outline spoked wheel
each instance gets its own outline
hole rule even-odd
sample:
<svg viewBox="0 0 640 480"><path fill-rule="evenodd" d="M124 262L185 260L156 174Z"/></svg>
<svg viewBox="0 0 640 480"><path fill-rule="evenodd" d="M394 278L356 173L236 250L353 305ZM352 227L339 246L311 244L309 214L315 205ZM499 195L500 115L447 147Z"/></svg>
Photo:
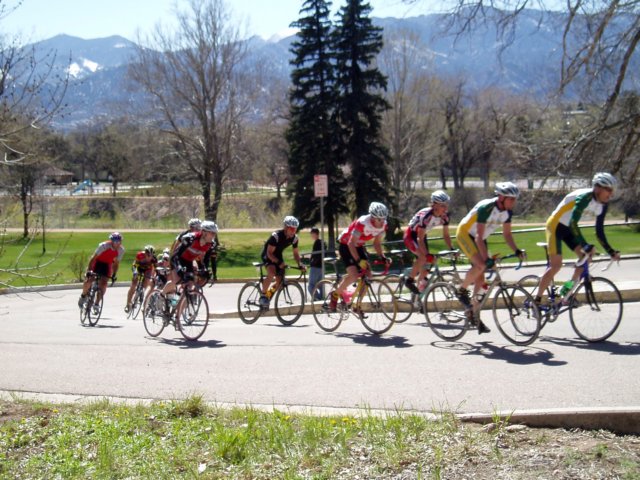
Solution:
<svg viewBox="0 0 640 480"><path fill-rule="evenodd" d="M287 326L292 325L299 319L303 312L304 308L304 292L302 287L296 282L286 283L282 288L278 290L275 296L275 310L277 318L282 324Z"/></svg>
<svg viewBox="0 0 640 480"><path fill-rule="evenodd" d="M608 339L617 329L621 321L623 310L622 297L617 287L608 279L601 277L594 277L583 281L572 298L569 311L571 323L574 330L579 337L589 342L599 342Z"/></svg>
<svg viewBox="0 0 640 480"><path fill-rule="evenodd" d="M406 277L394 274L386 276L385 281L392 289L396 301L397 309L395 321L397 323L405 322L412 314L414 312L415 302L418 301L418 296L416 295L408 289L405 283L405 278Z"/></svg>
<svg viewBox="0 0 640 480"><path fill-rule="evenodd" d="M385 281L371 280L370 285L366 286L360 305L361 309L358 313L361 321L368 331L377 335L380 335L386 332L393 326L395 319L397 310L395 298L393 291Z"/></svg>
<svg viewBox="0 0 640 480"><path fill-rule="evenodd" d="M495 322L502 335L509 341L516 345L528 345L534 342L537 338L541 328L540 317L540 313L531 294L524 288L518 285L506 285L498 289L493 299L493 305L492 309Z"/></svg>
<svg viewBox="0 0 640 480"><path fill-rule="evenodd" d="M332 294L335 289L334 283L329 280L321 280L316 285L312 297L312 312L316 323L323 331L332 332L336 330L340 325L342 321L348 314L343 303L339 301L335 311L330 311L330 302Z"/></svg>
<svg viewBox="0 0 640 480"><path fill-rule="evenodd" d="M101 315L102 309L103 299L97 304L98 287L94 285L91 289L88 296L87 300L85 304L87 308L87 321L90 326L95 326L98 322Z"/></svg>
<svg viewBox="0 0 640 480"><path fill-rule="evenodd" d="M169 314L165 313L165 298L159 290L156 290L150 295L145 304L143 310L143 321L145 329L151 337L156 337L161 334L166 324L165 316Z"/></svg>
<svg viewBox="0 0 640 480"><path fill-rule="evenodd" d="M85 325L88 319L88 314L89 298L85 297L82 305L80 308L80 320L82 325Z"/></svg>
<svg viewBox="0 0 640 480"><path fill-rule="evenodd" d="M432 331L439 337L448 341L455 341L463 337L468 328L468 318L464 307L458 299L456 295L456 287L449 283L445 282L436 282L429 287L425 293L424 298L424 309L427 322Z"/></svg>
<svg viewBox="0 0 640 480"><path fill-rule="evenodd" d="M132 304L131 308L129 312L129 317L135 319L138 315L142 308L144 301L144 289L137 287L133 297Z"/></svg>
<svg viewBox="0 0 640 480"><path fill-rule="evenodd" d="M203 294L197 290L190 290L183 294L177 306L176 313L178 328L185 339L192 341L198 340L204 333L208 325L209 317L209 313L208 304Z"/></svg>
<svg viewBox="0 0 640 480"><path fill-rule="evenodd" d="M261 314L260 300L261 294L260 285L256 282L249 282L243 286L239 294L237 306L240 317L243 322L247 324L251 324L255 323Z"/></svg>

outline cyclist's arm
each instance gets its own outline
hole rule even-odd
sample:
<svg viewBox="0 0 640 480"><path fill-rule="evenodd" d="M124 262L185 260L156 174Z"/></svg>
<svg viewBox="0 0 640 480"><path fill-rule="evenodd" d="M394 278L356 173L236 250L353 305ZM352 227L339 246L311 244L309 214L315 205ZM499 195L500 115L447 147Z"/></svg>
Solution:
<svg viewBox="0 0 640 480"><path fill-rule="evenodd" d="M267 248L266 255L269 260L273 263L279 265L283 263L275 254L276 250L276 246L274 245L268 245Z"/></svg>
<svg viewBox="0 0 640 480"><path fill-rule="evenodd" d="M120 261L116 258L113 262L113 267L112 276L115 277L119 268Z"/></svg>
<svg viewBox="0 0 640 480"><path fill-rule="evenodd" d="M570 217L569 226L570 230L581 246L585 246L588 243L583 236L578 224L580 220L585 209L590 203L592 194L590 192L587 194L583 194L577 197Z"/></svg>
<svg viewBox="0 0 640 480"><path fill-rule="evenodd" d="M596 234L597 239L604 249L611 257L615 257L617 253L617 258L619 258L619 254L608 242L605 234L604 225L604 221L608 207L608 205L604 205L601 214L597 216L595 228Z"/></svg>
<svg viewBox="0 0 640 480"><path fill-rule="evenodd" d="M443 225L443 237L447 246L448 246L449 250L454 250L451 238L449 229L449 225Z"/></svg>
<svg viewBox="0 0 640 480"><path fill-rule="evenodd" d="M294 247L293 250L293 254L294 258L297 263L298 267L302 265L302 260L299 252L299 248L298 247Z"/></svg>
<svg viewBox="0 0 640 480"><path fill-rule="evenodd" d="M384 233L377 235L374 239L373 245L375 250L377 254L380 258L385 258L384 252L382 246L382 242L384 234Z"/></svg>
<svg viewBox="0 0 640 480"><path fill-rule="evenodd" d="M509 222L503 224L503 236L507 244L514 252L518 251L518 248L513 238L512 231L511 223Z"/></svg>

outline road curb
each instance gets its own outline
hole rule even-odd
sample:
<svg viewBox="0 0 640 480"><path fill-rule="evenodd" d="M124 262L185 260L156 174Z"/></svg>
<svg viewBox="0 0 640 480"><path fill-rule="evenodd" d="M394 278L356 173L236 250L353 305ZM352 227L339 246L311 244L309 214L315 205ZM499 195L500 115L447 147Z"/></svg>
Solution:
<svg viewBox="0 0 640 480"><path fill-rule="evenodd" d="M567 429L578 428L586 430L606 430L620 434L640 434L640 405L635 407L573 408L502 411L487 413L452 413L458 420L465 423L473 423L485 425L500 423L524 425L534 428L563 428ZM221 408L251 408L265 412L282 411L300 414L322 416L343 416L348 415L356 417L370 415L382 416L397 415L419 415L432 420L451 415L446 412L437 413L417 410L392 408L384 409L314 406L308 405L264 404L254 404L208 401L209 406ZM140 398L109 396L0 390L0 399L7 401L24 400L63 404L86 404L106 400L117 404L136 405L140 404L148 405L154 402L181 400L177 398Z"/></svg>

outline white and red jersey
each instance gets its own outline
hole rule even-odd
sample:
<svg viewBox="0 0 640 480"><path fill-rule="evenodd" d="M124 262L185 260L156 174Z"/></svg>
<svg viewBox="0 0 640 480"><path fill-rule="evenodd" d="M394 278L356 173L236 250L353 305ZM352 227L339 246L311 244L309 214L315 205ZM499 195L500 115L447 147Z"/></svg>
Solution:
<svg viewBox="0 0 640 480"><path fill-rule="evenodd" d="M185 261L190 262L197 260L206 263L211 254L215 250L216 244L215 240L210 243L205 243L202 239L202 231L185 234L182 238L181 243L174 255Z"/></svg>
<svg viewBox="0 0 640 480"><path fill-rule="evenodd" d="M442 226L449 225L449 218L446 212L442 216L438 217L433 214L433 207L427 207L418 211L412 218L409 223L408 227L414 232L421 228L427 232L438 226Z"/></svg>
<svg viewBox="0 0 640 480"><path fill-rule="evenodd" d="M375 227L372 222L372 216L369 214L361 217L351 223L341 234L338 242L347 245L353 236L356 240L355 242L358 247L362 246L367 242L383 234L387 229L387 223L385 219L381 227Z"/></svg>
<svg viewBox="0 0 640 480"><path fill-rule="evenodd" d="M111 240L108 240L99 244L94 254L95 258L94 264L96 260L97 261L110 265L117 259L118 262L121 261L125 251L124 247L120 244L117 248L114 248Z"/></svg>

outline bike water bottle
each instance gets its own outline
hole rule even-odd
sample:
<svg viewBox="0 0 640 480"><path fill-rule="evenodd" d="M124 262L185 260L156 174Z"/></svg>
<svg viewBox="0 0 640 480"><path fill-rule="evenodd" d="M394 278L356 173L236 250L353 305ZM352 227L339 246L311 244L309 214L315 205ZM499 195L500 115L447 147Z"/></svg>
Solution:
<svg viewBox="0 0 640 480"><path fill-rule="evenodd" d="M169 300L171 307L175 307L177 305L178 301L179 298L177 294L174 293L169 295Z"/></svg>
<svg viewBox="0 0 640 480"><path fill-rule="evenodd" d="M270 299L272 297L276 290L276 286L274 285L268 289L268 290L266 294L267 298L269 298Z"/></svg>
<svg viewBox="0 0 640 480"><path fill-rule="evenodd" d="M344 290L342 295L345 302L346 303L350 303L350 302L355 291L355 287L351 284L345 291Z"/></svg>
<svg viewBox="0 0 640 480"><path fill-rule="evenodd" d="M425 279L427 278L423 278L420 282L418 288L420 292L424 291L428 283L429 282Z"/></svg>
<svg viewBox="0 0 640 480"><path fill-rule="evenodd" d="M574 285L574 281L572 280L568 280L563 284L560 292L560 296L565 296L571 289Z"/></svg>

